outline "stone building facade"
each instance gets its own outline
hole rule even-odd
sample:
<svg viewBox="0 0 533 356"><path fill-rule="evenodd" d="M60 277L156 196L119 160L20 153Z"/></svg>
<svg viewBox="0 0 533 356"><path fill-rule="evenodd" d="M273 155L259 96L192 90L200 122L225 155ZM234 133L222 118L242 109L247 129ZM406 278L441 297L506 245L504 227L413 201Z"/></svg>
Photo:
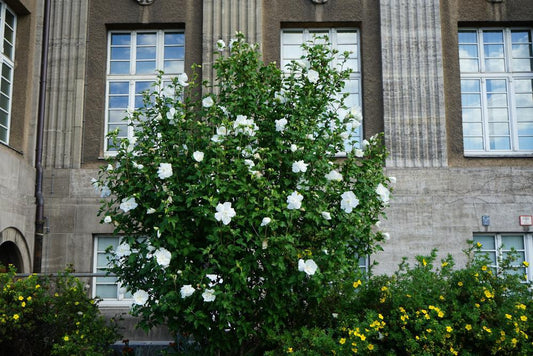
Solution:
<svg viewBox="0 0 533 356"><path fill-rule="evenodd" d="M134 103L136 84L150 80L140 68L163 65L172 70L189 72L193 63L202 65L201 76L204 81L213 79L213 53L216 40L230 41L236 31L242 31L249 41L259 43L265 61L281 62L288 57L290 40L315 33L355 33L351 49L356 53L358 74L354 94L364 113L363 138L383 131L390 155L386 166L387 174L398 179L383 227L392 237L369 261L378 263L374 273L391 273L406 255L409 259L437 248L441 256L451 253L462 264L469 240L476 239L495 246L489 251L496 256L498 245L513 245L533 267L533 238L528 221L533 212L533 50L533 2L529 0L211 0L45 0L0 0L0 8L12 14L16 21L13 60L3 51L2 60L13 72L11 77L2 72L0 98L5 91L8 101L4 139L0 134L0 261L16 264L20 272L32 272L39 263L41 272L52 273L72 264L77 272L94 273L99 271L100 244L112 231L98 219L99 198L90 183L107 154L105 131L118 127L112 112ZM92 293L116 293L104 303L110 311L127 309L128 297L102 280L87 279ZM42 183L42 222L36 222L36 188ZM45 88L44 104L39 106L39 86ZM2 29L9 25L10 16L0 15ZM42 47L45 26L48 18L48 39ZM46 76L42 77L43 52L46 56ZM42 177L36 167L42 161ZM532 279L532 269L523 271ZM42 135L38 132L41 117Z"/></svg>

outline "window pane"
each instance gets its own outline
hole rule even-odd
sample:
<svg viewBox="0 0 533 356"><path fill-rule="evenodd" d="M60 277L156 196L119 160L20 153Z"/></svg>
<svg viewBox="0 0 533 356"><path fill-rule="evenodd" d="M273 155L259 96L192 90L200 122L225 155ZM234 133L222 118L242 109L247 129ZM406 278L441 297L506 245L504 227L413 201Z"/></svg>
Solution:
<svg viewBox="0 0 533 356"><path fill-rule="evenodd" d="M109 85L109 93L112 94L128 94L129 90L129 83L127 82L110 82Z"/></svg>
<svg viewBox="0 0 533 356"><path fill-rule="evenodd" d="M97 256L97 267L105 267L109 265L108 257L109 258L110 258L110 254L99 253Z"/></svg>
<svg viewBox="0 0 533 356"><path fill-rule="evenodd" d="M136 55L138 60L149 59L155 59L156 57L156 47L138 47L136 51Z"/></svg>
<svg viewBox="0 0 533 356"><path fill-rule="evenodd" d="M504 59L486 59L485 62L485 71L490 72L504 72L505 70L505 63Z"/></svg>
<svg viewBox="0 0 533 356"><path fill-rule="evenodd" d="M5 142L7 142L8 135L7 134L7 129L3 127L0 127L0 141Z"/></svg>
<svg viewBox="0 0 533 356"><path fill-rule="evenodd" d="M96 296L100 297L101 298L117 298L117 286L115 285L96 285Z"/></svg>
<svg viewBox="0 0 533 356"><path fill-rule="evenodd" d="M495 240L494 236L476 235L473 240L474 240L474 243L478 243L478 242L482 245L481 249L486 250L495 250Z"/></svg>
<svg viewBox="0 0 533 356"><path fill-rule="evenodd" d="M111 45L130 45L131 41L131 35L128 33L116 33L111 35Z"/></svg>
<svg viewBox="0 0 533 356"><path fill-rule="evenodd" d="M468 136L481 136L482 134L482 127L481 123L463 123L463 135Z"/></svg>
<svg viewBox="0 0 533 356"><path fill-rule="evenodd" d="M299 31L297 32L284 31L282 36L283 38L283 43L287 45L293 44L294 45L299 45L303 43L303 33Z"/></svg>
<svg viewBox="0 0 533 356"><path fill-rule="evenodd" d="M488 117L488 121L491 122L497 122L508 121L508 113L507 109L503 108L489 108L488 110L487 108Z"/></svg>
<svg viewBox="0 0 533 356"><path fill-rule="evenodd" d="M136 66L136 73L139 74L155 74L156 65L156 61L137 61Z"/></svg>
<svg viewBox="0 0 533 356"><path fill-rule="evenodd" d="M524 92L530 93L533 92L533 80L532 80L526 79L528 80L515 80L514 83L515 92L517 93Z"/></svg>
<svg viewBox="0 0 533 356"><path fill-rule="evenodd" d="M487 105L490 107L498 107L507 106L507 95L505 94L488 94L487 97Z"/></svg>
<svg viewBox="0 0 533 356"><path fill-rule="evenodd" d="M110 123L108 132L112 132L116 130L118 130L118 137L123 138L127 137L128 129L128 128L127 124L111 124Z"/></svg>
<svg viewBox="0 0 533 356"><path fill-rule="evenodd" d="M128 61L122 61L118 62L116 61L112 61L110 65L110 73L113 74L129 74L130 70L130 62Z"/></svg>
<svg viewBox="0 0 533 356"><path fill-rule="evenodd" d="M7 95L10 95L10 91L11 85L6 79L2 78L1 80L0 89L1 92Z"/></svg>
<svg viewBox="0 0 533 356"><path fill-rule="evenodd" d="M495 31L492 30L488 31L483 31L483 42L486 43L503 43L503 31L499 30Z"/></svg>
<svg viewBox="0 0 533 356"><path fill-rule="evenodd" d="M511 32L511 38L513 43L526 43L531 42L531 33L530 31L518 30L514 30L512 31Z"/></svg>
<svg viewBox="0 0 533 356"><path fill-rule="evenodd" d="M513 71L520 72L528 72L532 71L533 67L533 59L513 59L512 62L513 67Z"/></svg>
<svg viewBox="0 0 533 356"><path fill-rule="evenodd" d="M460 62L460 66L461 72L478 72L479 70L479 64L477 59L461 59Z"/></svg>
<svg viewBox="0 0 533 356"><path fill-rule="evenodd" d="M164 61L164 67L163 69L165 73L180 73L184 72L184 65L183 61L173 60L168 60Z"/></svg>
<svg viewBox="0 0 533 356"><path fill-rule="evenodd" d="M503 248L507 250L513 248L516 250L523 250L524 248L524 240L523 236L507 236L503 235L502 238L502 244L504 245Z"/></svg>
<svg viewBox="0 0 533 356"><path fill-rule="evenodd" d="M516 108L517 120L519 122L528 122L532 120L533 118L533 108L518 108L517 110Z"/></svg>
<svg viewBox="0 0 533 356"><path fill-rule="evenodd" d="M5 79L11 80L11 75L12 71L11 67L4 63L2 66L2 77L7 78Z"/></svg>
<svg viewBox="0 0 533 356"><path fill-rule="evenodd" d="M506 123L490 123L489 126L489 134L492 135L509 135L509 125Z"/></svg>
<svg viewBox="0 0 533 356"><path fill-rule="evenodd" d="M464 123L465 122L480 122L481 120L481 109L471 108L463 108L462 113Z"/></svg>
<svg viewBox="0 0 533 356"><path fill-rule="evenodd" d="M519 106L525 107L529 107L533 106L533 94L517 94L515 95L516 101L516 105Z"/></svg>
<svg viewBox="0 0 533 356"><path fill-rule="evenodd" d="M141 93L145 91L150 90L152 87L153 82L149 81L140 81L135 83L135 93Z"/></svg>
<svg viewBox="0 0 533 356"><path fill-rule="evenodd" d="M1 110L0 111L0 125L6 128L8 124L8 115L5 111Z"/></svg>
<svg viewBox="0 0 533 356"><path fill-rule="evenodd" d="M484 149L483 144L482 138L474 137L464 137L464 150L469 151L475 151L482 150Z"/></svg>
<svg viewBox="0 0 533 356"><path fill-rule="evenodd" d="M283 49L283 55L284 59L289 59L287 60L294 59L298 59L303 55L303 51L301 47L299 46L285 46Z"/></svg>
<svg viewBox="0 0 533 356"><path fill-rule="evenodd" d="M477 43L477 32L475 31L459 31L459 43Z"/></svg>
<svg viewBox="0 0 533 356"><path fill-rule="evenodd" d="M172 46L173 47L166 46L164 50L164 59L182 59L184 58L184 54L185 52L184 47L180 47Z"/></svg>
<svg viewBox="0 0 533 356"><path fill-rule="evenodd" d="M120 59L125 60L129 60L130 58L130 48L128 47L115 47L111 48L111 59L114 60Z"/></svg>
<svg viewBox="0 0 533 356"><path fill-rule="evenodd" d="M111 96L109 99L109 108L122 108L124 109L128 107L128 103L129 101L128 96Z"/></svg>
<svg viewBox="0 0 533 356"><path fill-rule="evenodd" d="M466 92L480 92L480 84L479 80L461 80L461 90L463 93Z"/></svg>
<svg viewBox="0 0 533 356"><path fill-rule="evenodd" d="M528 58L532 56L532 46L528 44L522 45L517 45L513 44L512 47L512 56L515 58Z"/></svg>
<svg viewBox="0 0 533 356"><path fill-rule="evenodd" d="M502 58L504 55L504 49L503 45L485 45L484 48L484 55L487 57L495 57Z"/></svg>
<svg viewBox="0 0 533 356"><path fill-rule="evenodd" d="M112 123L120 122L124 120L126 117L124 110L109 110L108 113L108 121Z"/></svg>
<svg viewBox="0 0 533 356"><path fill-rule="evenodd" d="M184 45L185 41L185 36L183 33L179 33L167 32L164 36L164 41L165 45Z"/></svg>
<svg viewBox="0 0 533 356"><path fill-rule="evenodd" d="M156 33L138 33L137 36L137 42L136 42L138 46L145 45L150 45L155 46L156 44L157 38Z"/></svg>
<svg viewBox="0 0 533 356"><path fill-rule="evenodd" d="M510 141L509 137L490 137L489 140L490 149L495 150L509 150L510 148Z"/></svg>
<svg viewBox="0 0 533 356"><path fill-rule="evenodd" d="M479 107L481 104L481 96L478 94L464 94L460 97L462 97L462 102L463 106L468 107Z"/></svg>
<svg viewBox="0 0 533 356"><path fill-rule="evenodd" d="M533 136L522 136L518 139L519 141L518 143L520 151L521 150L533 150Z"/></svg>
<svg viewBox="0 0 533 356"><path fill-rule="evenodd" d="M5 111L9 111L9 97L3 94L0 94L0 108L4 109Z"/></svg>
<svg viewBox="0 0 533 356"><path fill-rule="evenodd" d="M100 251L105 251L108 247L112 247L115 250L118 245L118 239L115 237L99 237L97 240L97 250Z"/></svg>
<svg viewBox="0 0 533 356"><path fill-rule="evenodd" d="M486 81L486 84L487 92L506 92L506 81L504 80L498 80L490 79Z"/></svg>

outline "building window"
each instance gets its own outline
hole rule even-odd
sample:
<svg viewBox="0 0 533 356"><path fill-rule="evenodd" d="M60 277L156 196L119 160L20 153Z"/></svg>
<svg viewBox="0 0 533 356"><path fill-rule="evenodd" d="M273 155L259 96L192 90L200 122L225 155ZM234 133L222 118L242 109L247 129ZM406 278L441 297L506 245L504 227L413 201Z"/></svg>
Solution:
<svg viewBox="0 0 533 356"><path fill-rule="evenodd" d="M352 28L321 28L319 29L284 29L281 34L281 68L285 69L286 65L293 61L301 62L301 58L304 54L301 45L307 42L313 42L318 37L327 36L331 44L333 49L338 50L340 55L348 51L350 54L344 66L344 68L353 70L345 84L343 92L348 94L345 103L348 108L355 107L362 109L361 98L361 81L360 58L360 49L359 30ZM352 131L351 138L361 142L362 138L362 125ZM345 151L350 152L353 148L345 144ZM336 65L340 61L334 60L331 65Z"/></svg>
<svg viewBox="0 0 533 356"><path fill-rule="evenodd" d="M502 260L509 256L514 249L516 255L516 259L512 264L512 268L505 270L504 273L519 274L521 277L525 275L528 280L531 280L533 264L531 254L533 250L533 239L531 234L516 234L494 233L492 234L478 234L474 235L474 244L481 244L480 251L475 253L487 256L491 263L489 267L496 271L500 268L500 264Z"/></svg>
<svg viewBox="0 0 533 356"><path fill-rule="evenodd" d="M0 63L1 67L0 72L0 142L7 144L9 143L9 136L11 113L11 107L12 95L15 43L16 17L14 13L7 7L3 1L0 1Z"/></svg>
<svg viewBox="0 0 533 356"><path fill-rule="evenodd" d="M96 236L94 243L94 250L93 273L102 275L93 278L93 296L102 299L102 305L109 304L115 304L119 303L130 304L132 298L131 293L121 286L116 277L112 276L105 276L109 268L109 258L111 257L111 253L107 252L107 248L115 251L120 242L120 238L113 236Z"/></svg>
<svg viewBox="0 0 533 356"><path fill-rule="evenodd" d="M106 103L106 134L115 130L119 131L118 138L133 138L133 129L125 119L126 113L142 106L143 102L142 92L149 89L157 79L158 71L164 71L163 80L170 81L172 77L184 72L185 42L184 32L175 30L159 31L135 31L131 32L113 31L108 34L108 53ZM105 149L108 153L113 150L108 140Z"/></svg>
<svg viewBox="0 0 533 356"><path fill-rule="evenodd" d="M462 110L463 124L463 138L465 155L511 155L516 156L533 154L533 62L532 29L508 28L492 29L460 29L459 34L459 53L461 77Z"/></svg>

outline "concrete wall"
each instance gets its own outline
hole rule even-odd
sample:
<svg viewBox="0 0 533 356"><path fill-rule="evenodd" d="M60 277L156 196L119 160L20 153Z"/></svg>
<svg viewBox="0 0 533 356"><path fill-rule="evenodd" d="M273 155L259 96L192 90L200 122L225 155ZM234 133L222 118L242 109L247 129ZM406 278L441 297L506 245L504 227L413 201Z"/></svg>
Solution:
<svg viewBox="0 0 533 356"><path fill-rule="evenodd" d="M533 160L521 158L463 158L459 86L459 70L456 34L460 23L493 24L497 21L516 21L531 26L533 22L533 3L528 0L505 1L494 5L484 0L331 0L320 6L309 0L234 1L224 0L182 0L171 2L156 0L153 5L142 7L132 0L109 1L105 0L52 0L54 5L50 77L48 98L45 183L45 214L48 218L50 231L45 237L43 271L54 272L72 263L77 272L92 272L93 234L110 233L110 228L99 223L96 215L100 202L89 181L103 162L106 47L106 33L109 28L153 28L161 26L184 26L186 33L186 67L203 61L203 79L213 78L211 52L217 39L228 41L236 30L243 31L250 40L260 41L265 61L279 61L280 31L283 27L328 26L355 26L361 29L363 69L363 94L366 138L383 130L391 154L387 162L387 174L398 178L383 229L392 236L383 246L384 250L371 257L379 263L376 273L391 273L406 255L429 254L432 248L438 248L441 256L451 252L461 264L465 260L462 251L475 232L522 232L517 215L532 215ZM0 146L0 228L10 225L5 216L20 225L24 235L32 233L32 170L30 157ZM481 226L481 215L490 215L492 224L488 227Z"/></svg>
<svg viewBox="0 0 533 356"><path fill-rule="evenodd" d="M38 94L39 72L41 44L42 8L35 0L25 0L23 1L7 1L8 6L14 11L17 17L17 24L15 50L15 66L13 83L11 119L9 145L0 144L0 247L3 242L11 241L16 244L21 254L24 272L31 272L33 260L33 251L35 212L35 172L34 168L35 130L37 112Z"/></svg>

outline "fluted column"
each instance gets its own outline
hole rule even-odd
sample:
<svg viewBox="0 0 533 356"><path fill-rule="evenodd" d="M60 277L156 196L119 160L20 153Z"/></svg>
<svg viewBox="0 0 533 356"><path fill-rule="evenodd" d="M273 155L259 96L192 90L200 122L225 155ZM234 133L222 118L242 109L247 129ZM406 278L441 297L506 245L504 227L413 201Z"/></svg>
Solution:
<svg viewBox="0 0 533 356"><path fill-rule="evenodd" d="M261 38L262 12L262 0L204 0L203 5L203 46L202 71L203 79L213 83L214 76L213 65L216 42L221 39L227 44L235 35L236 31L243 32L248 42L255 43L259 42Z"/></svg>
<svg viewBox="0 0 533 356"><path fill-rule="evenodd" d="M384 121L386 142L390 153L387 164L390 167L441 167L447 165L443 67L439 0L380 0L383 75Z"/></svg>
<svg viewBox="0 0 533 356"><path fill-rule="evenodd" d="M46 113L43 164L49 168L79 168L81 163L82 128L83 124L83 109L85 85L85 72L87 29L88 0L52 0L51 7L49 54L49 65L47 83L47 90Z"/></svg>

